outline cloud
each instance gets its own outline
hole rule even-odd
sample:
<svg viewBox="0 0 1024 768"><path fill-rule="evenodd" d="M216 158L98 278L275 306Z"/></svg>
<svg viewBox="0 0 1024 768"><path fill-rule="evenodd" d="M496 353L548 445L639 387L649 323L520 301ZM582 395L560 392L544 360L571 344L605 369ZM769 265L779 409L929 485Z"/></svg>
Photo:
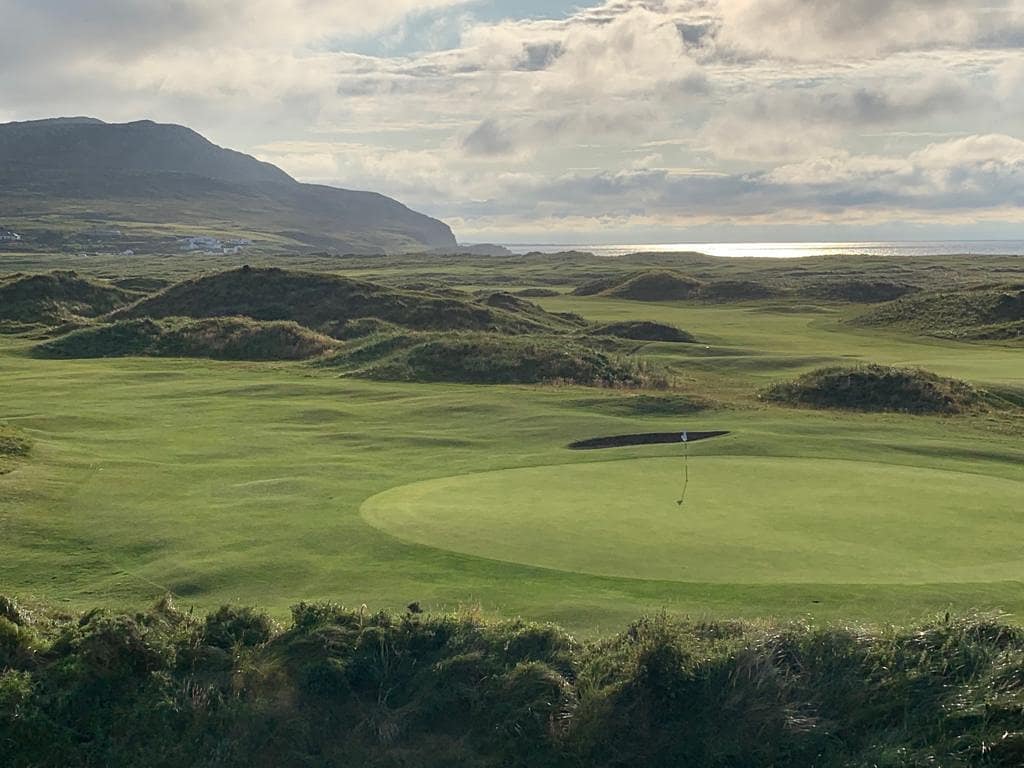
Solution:
<svg viewBox="0 0 1024 768"><path fill-rule="evenodd" d="M465 0L298 0L128 0L7 0L4 9L6 27L20 30L5 40L4 50L21 54L33 50L32 44L47 36L53 41L44 47L51 55L65 50L73 56L85 52L124 59L153 54L156 49L201 50L229 48L290 50L310 47L338 38L354 37L384 30L411 14L463 4Z"/></svg>
<svg viewBox="0 0 1024 768"><path fill-rule="evenodd" d="M1019 45L1024 33L1024 5L1018 0L839 0L722 0L720 4L722 25L718 45L746 55L798 60L833 60L837 57L874 57L895 52L939 48L998 47Z"/></svg>
<svg viewBox="0 0 1024 768"><path fill-rule="evenodd" d="M996 82L995 87L995 95L1003 101L1006 106L1017 111L1024 110L1024 53L1016 57L1005 61L998 66L995 71Z"/></svg>
<svg viewBox="0 0 1024 768"><path fill-rule="evenodd" d="M507 130L503 128L493 119L486 119L470 132L463 141L463 146L469 154L489 156L510 154L514 149L515 143Z"/></svg>
<svg viewBox="0 0 1024 768"><path fill-rule="evenodd" d="M385 192L479 234L491 224L505 231L539 230L540 222L569 227L649 227L651 232L703 222L846 221L889 214L932 218L1019 217L1021 178L1018 136L1024 136L1024 0L608 0L548 18L511 18L479 22L470 0L7 0L5 28L20 30L0 47L0 82L3 116L20 119L72 113L117 120L148 118L192 125L220 144L254 152L303 179Z"/></svg>
<svg viewBox="0 0 1024 768"><path fill-rule="evenodd" d="M645 133L644 126L657 122L654 113L665 100L704 94L708 89L707 78L689 52L673 19L638 5L624 8L621 13L603 16L581 15L568 24L505 24L476 29L468 40L475 46L493 45L505 53L507 67L531 72L525 97L502 100L497 108L506 114L485 118L468 133L462 144L468 153L479 156L502 156L546 145ZM522 66L524 51L531 66ZM542 56L527 53L542 50ZM557 42L549 37L558 34Z"/></svg>
<svg viewBox="0 0 1024 768"><path fill-rule="evenodd" d="M539 222L548 222L556 232L588 222L592 239L610 227L623 231L644 226L685 229L723 222L771 223L775 226L904 220L939 222L982 220L994 217L1024 223L1024 140L996 133L932 143L909 155L857 155L842 150L830 156L780 166L770 171L730 173L658 168L659 155L645 157L633 167L617 171L570 171L559 174L500 172L488 175L475 174L471 167L453 165L444 150L379 154L371 147L355 144L273 145L260 155L292 171L321 163L320 173L337 172L363 186L371 180L388 192L402 196L433 213L438 200L444 199L448 217L469 233L485 234L488 229L506 234L544 231Z"/></svg>
<svg viewBox="0 0 1024 768"><path fill-rule="evenodd" d="M708 151L721 158L758 160L762 162L784 161L825 153L842 143L847 134L900 126L932 125L935 119L960 114L970 106L981 106L985 98L973 92L968 82L946 75L915 73L910 77L889 73L880 77L870 68L851 79L849 75L810 84L804 82L780 83L768 92L756 92L734 99L707 122L699 133Z"/></svg>

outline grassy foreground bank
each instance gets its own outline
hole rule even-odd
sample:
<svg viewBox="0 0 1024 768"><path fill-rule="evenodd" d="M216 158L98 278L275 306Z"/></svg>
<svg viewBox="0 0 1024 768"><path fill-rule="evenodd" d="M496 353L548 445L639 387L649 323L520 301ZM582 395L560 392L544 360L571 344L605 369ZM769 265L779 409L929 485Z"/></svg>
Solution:
<svg viewBox="0 0 1024 768"><path fill-rule="evenodd" d="M79 766L540 766L1018 766L1024 763L1024 630L991 617L943 617L915 628L897 631L720 622L689 623L660 617L638 620L613 637L582 643L553 625L485 621L473 615L396 615L324 604L298 604L283 627L256 611L224 607L200 619L164 600L148 611L123 616L99 611L71 614L24 608L0 596L0 750L8 767Z"/></svg>

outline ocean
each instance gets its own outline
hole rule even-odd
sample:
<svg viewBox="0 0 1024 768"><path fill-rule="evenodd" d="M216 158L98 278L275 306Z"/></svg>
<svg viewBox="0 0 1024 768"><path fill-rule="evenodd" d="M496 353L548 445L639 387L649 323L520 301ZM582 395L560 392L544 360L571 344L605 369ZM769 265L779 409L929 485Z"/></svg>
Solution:
<svg viewBox="0 0 1024 768"><path fill-rule="evenodd" d="M871 255L908 257L934 255L1024 255L1024 240L986 240L980 241L799 242L783 243L779 242L636 244L615 245L599 244L504 244L515 253L523 254L532 252L553 253L568 251L584 251L600 256L613 257L636 253L660 253L697 252L713 256L734 257L795 258L820 255Z"/></svg>

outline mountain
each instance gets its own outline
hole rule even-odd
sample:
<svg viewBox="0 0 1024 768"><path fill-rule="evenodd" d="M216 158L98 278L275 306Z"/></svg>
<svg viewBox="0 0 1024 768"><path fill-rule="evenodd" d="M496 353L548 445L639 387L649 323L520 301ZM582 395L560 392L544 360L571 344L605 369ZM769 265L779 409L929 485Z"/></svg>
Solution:
<svg viewBox="0 0 1024 768"><path fill-rule="evenodd" d="M217 146L187 127L143 121L113 125L91 118L60 118L0 125L0 220L25 235L26 242L80 247L83 240L114 240L111 247L164 251L181 247L179 241L187 237L202 237L212 241L252 241L253 246L272 250L311 249L358 253L386 253L456 248L450 227L380 194L300 183L279 168L242 153Z"/></svg>

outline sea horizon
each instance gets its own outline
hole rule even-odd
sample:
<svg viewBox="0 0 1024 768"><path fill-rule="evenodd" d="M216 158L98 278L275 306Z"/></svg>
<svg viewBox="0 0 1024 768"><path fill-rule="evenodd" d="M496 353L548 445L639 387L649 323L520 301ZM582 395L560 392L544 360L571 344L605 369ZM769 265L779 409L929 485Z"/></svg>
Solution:
<svg viewBox="0 0 1024 768"><path fill-rule="evenodd" d="M638 253L700 253L711 256L759 258L797 258L824 255L925 256L980 255L1007 256L1024 255L1024 239L988 240L823 241L770 242L766 241L650 243L608 244L580 243L500 243L515 254L538 253L553 254L570 251L588 252L598 256L615 257Z"/></svg>

